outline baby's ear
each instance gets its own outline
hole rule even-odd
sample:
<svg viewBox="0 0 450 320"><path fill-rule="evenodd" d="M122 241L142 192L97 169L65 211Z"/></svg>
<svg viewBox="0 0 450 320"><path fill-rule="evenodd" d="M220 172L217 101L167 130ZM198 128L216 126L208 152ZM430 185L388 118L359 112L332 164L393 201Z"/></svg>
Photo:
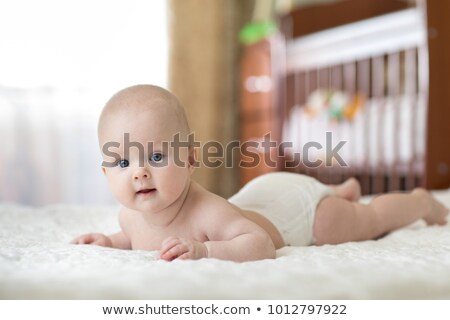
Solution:
<svg viewBox="0 0 450 320"><path fill-rule="evenodd" d="M101 167L103 174L107 175L106 174L106 170L104 166Z"/></svg>
<svg viewBox="0 0 450 320"><path fill-rule="evenodd" d="M189 147L189 155L188 159L189 163L188 162L188 167L191 173L195 170L194 169L198 167L199 166L199 162L197 160L197 149L193 147Z"/></svg>

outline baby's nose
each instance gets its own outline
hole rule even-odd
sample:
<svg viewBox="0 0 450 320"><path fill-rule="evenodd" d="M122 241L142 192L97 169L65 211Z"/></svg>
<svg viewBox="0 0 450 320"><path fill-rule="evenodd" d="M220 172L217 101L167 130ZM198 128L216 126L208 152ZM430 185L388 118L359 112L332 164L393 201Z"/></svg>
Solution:
<svg viewBox="0 0 450 320"><path fill-rule="evenodd" d="M139 168L141 169L136 170L133 176L133 179L136 180L144 179L148 179L150 176L149 172L145 169L143 168Z"/></svg>

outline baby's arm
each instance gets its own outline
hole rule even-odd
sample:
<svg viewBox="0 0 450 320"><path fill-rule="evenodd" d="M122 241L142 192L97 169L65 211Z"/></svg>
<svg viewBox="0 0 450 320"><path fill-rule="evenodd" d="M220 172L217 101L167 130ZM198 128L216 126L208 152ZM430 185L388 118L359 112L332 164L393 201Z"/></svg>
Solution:
<svg viewBox="0 0 450 320"><path fill-rule="evenodd" d="M252 222L244 218L234 220L226 223L226 224L221 225L221 230L215 230L219 233L219 238L230 240L208 241L204 243L207 249L208 257L226 260L231 260L239 262L266 259L271 259L275 258L275 247L269 235L261 228Z"/></svg>
<svg viewBox="0 0 450 320"><path fill-rule="evenodd" d="M78 237L71 241L72 244L89 244L120 249L129 250L131 249L131 242L127 235L123 232L124 226L126 222L124 209L122 208L119 213L119 223L121 227L122 231L116 233L108 236L100 233L91 233L82 235Z"/></svg>
<svg viewBox="0 0 450 320"><path fill-rule="evenodd" d="M172 237L165 240L162 245L161 252L161 258L169 261L177 258L182 259L199 259L205 257L236 261L239 262L264 259L275 258L275 247L270 237L262 228L238 214L229 212L226 214L212 214L208 216L207 234L208 238L213 240L202 243L194 240Z"/></svg>
<svg viewBox="0 0 450 320"><path fill-rule="evenodd" d="M97 233L91 233L80 236L71 241L72 244L88 244L101 246L114 248L121 249L131 249L131 243L124 233L121 230L120 232L107 236L103 234Z"/></svg>

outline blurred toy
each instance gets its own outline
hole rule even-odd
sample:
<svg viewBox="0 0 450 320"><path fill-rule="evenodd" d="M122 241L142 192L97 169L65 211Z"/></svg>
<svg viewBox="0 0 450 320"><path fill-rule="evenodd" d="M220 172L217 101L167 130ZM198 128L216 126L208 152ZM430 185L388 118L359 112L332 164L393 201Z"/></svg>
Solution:
<svg viewBox="0 0 450 320"><path fill-rule="evenodd" d="M359 93L355 94L353 97L344 92L336 90L327 90L319 89L312 92L309 96L306 103L306 112L312 117L317 117L322 113L326 112L328 117L332 121L339 122L345 120L351 121L357 113L362 107L365 102L365 98L363 94Z"/></svg>

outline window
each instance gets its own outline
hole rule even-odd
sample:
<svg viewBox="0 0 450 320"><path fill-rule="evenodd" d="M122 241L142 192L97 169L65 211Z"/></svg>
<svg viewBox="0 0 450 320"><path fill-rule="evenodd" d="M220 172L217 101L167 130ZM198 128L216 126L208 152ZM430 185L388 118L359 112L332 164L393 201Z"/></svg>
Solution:
<svg viewBox="0 0 450 320"><path fill-rule="evenodd" d="M0 135L4 152L0 153L0 187L2 191L0 200L36 205L57 202L80 203L113 203L100 169L101 159L96 136L97 119L103 105L112 94L124 87L139 83L149 83L167 86L167 20L165 0L94 0L61 1L53 0L17 0L0 3Z"/></svg>

